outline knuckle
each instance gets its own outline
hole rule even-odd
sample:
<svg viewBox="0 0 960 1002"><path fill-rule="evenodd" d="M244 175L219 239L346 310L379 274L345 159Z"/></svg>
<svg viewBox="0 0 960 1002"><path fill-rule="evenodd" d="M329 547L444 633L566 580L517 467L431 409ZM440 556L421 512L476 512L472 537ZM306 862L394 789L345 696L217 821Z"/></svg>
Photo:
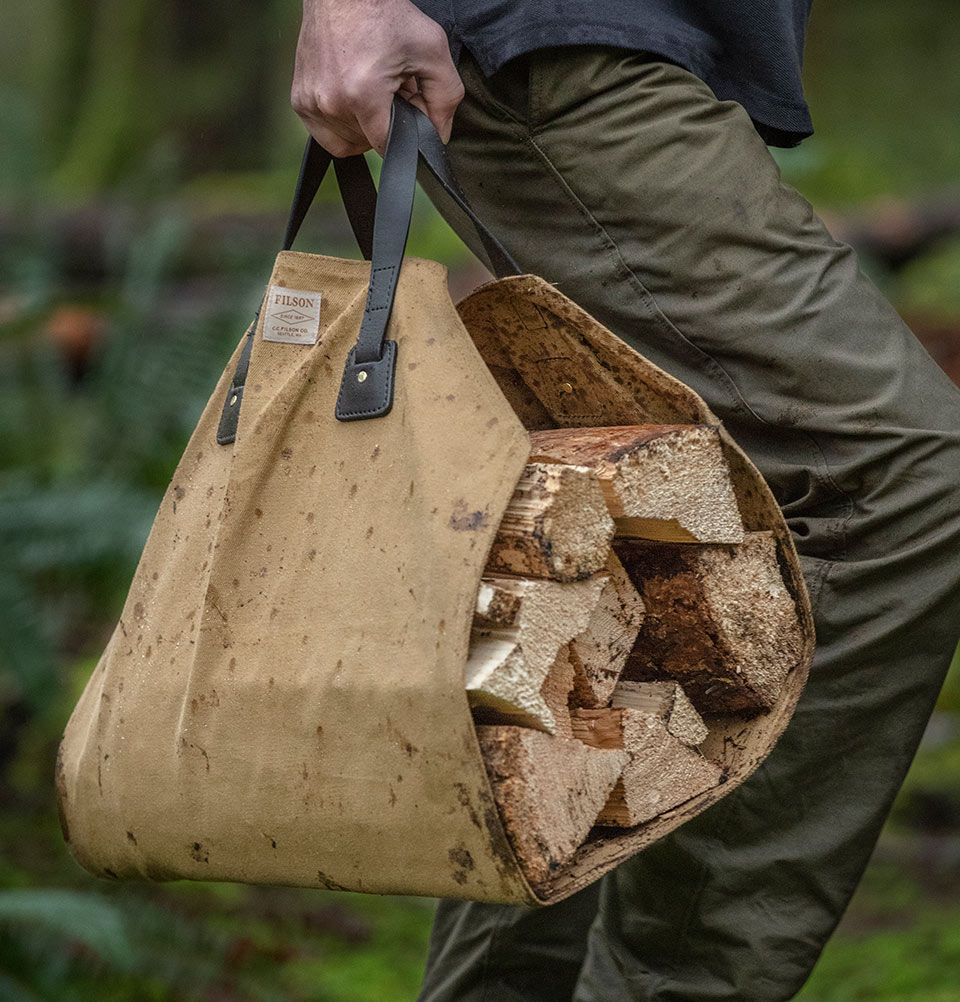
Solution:
<svg viewBox="0 0 960 1002"><path fill-rule="evenodd" d="M291 91L290 98L291 105L295 112L302 117L308 114L310 110L309 103L306 92L295 84Z"/></svg>
<svg viewBox="0 0 960 1002"><path fill-rule="evenodd" d="M327 118L336 117L336 104L327 94L306 89L296 88L291 92L291 105L300 117L319 120L323 120Z"/></svg>
<svg viewBox="0 0 960 1002"><path fill-rule="evenodd" d="M449 44L447 34L443 27L438 22L433 22L425 28L425 40L427 45L434 49L441 48L446 51L449 51Z"/></svg>
<svg viewBox="0 0 960 1002"><path fill-rule="evenodd" d="M344 106L354 112L359 108L363 107L368 97L370 91L367 81L357 76L345 76L341 84L340 91L340 99Z"/></svg>

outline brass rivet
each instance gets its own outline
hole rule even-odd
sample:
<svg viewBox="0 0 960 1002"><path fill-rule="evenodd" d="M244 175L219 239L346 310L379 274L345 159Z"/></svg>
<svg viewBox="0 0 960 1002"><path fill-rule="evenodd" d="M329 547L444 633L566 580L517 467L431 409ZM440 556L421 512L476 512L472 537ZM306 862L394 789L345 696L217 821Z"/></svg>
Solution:
<svg viewBox="0 0 960 1002"><path fill-rule="evenodd" d="M234 394L230 399L229 403L231 407L232 406L235 405L238 399L238 395Z"/></svg>
<svg viewBox="0 0 960 1002"><path fill-rule="evenodd" d="M571 383L567 382L564 382L561 387L562 391L568 394L573 393L574 389Z"/></svg>
<svg viewBox="0 0 960 1002"><path fill-rule="evenodd" d="M358 373L357 379L361 383L366 381L368 375L366 371L362 371Z"/></svg>

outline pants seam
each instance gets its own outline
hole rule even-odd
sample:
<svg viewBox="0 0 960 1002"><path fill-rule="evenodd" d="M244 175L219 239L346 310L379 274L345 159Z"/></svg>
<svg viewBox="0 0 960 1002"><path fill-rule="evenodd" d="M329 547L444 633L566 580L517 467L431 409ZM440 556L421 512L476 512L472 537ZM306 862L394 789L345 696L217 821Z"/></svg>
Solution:
<svg viewBox="0 0 960 1002"><path fill-rule="evenodd" d="M614 256L618 271L649 306L653 321L665 332L683 343L728 391L734 409L743 411L764 427L779 427L758 414L743 396L735 381L716 359L684 334L660 309L653 294L624 259L617 242L572 189L538 140L545 130L546 123L536 124L534 113L542 111L540 86L536 63L537 53L531 53L527 76L527 109L529 121L523 120L515 110L492 95L486 86L472 88L471 93L502 121L511 125L520 142L529 148L543 164L556 183L563 196L589 224ZM853 499L837 482L816 437L810 432L800 431L817 458L816 466L824 481L844 503L845 511L839 522L840 553L834 558L842 562L847 560L847 528L854 511Z"/></svg>

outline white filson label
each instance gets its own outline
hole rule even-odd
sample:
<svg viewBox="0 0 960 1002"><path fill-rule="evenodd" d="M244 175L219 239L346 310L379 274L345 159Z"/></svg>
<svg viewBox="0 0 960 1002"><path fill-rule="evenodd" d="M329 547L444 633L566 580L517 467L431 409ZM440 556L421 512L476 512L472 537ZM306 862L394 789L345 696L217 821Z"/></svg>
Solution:
<svg viewBox="0 0 960 1002"><path fill-rule="evenodd" d="M270 286L265 306L265 313L263 329L263 339L269 341L311 345L316 344L319 334L321 294L317 292L298 290L276 286Z"/></svg>

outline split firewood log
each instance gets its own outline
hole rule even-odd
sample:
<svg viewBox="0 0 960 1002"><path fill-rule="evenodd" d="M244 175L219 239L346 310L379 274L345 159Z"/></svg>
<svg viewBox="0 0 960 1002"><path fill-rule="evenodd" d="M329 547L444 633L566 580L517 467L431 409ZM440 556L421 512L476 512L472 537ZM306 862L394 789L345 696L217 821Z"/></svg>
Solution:
<svg viewBox="0 0 960 1002"><path fill-rule="evenodd" d="M551 464L532 463L527 465L501 522L487 564L487 574L503 574L570 581L586 578L604 568L614 532L613 522L608 513L599 480L594 473L582 467Z"/></svg>
<svg viewBox="0 0 960 1002"><path fill-rule="evenodd" d="M629 759L628 753L622 749L598 749L576 740L521 727L477 726L477 734L501 819L525 875L533 887L547 887L558 869L568 863L587 836Z"/></svg>
<svg viewBox="0 0 960 1002"><path fill-rule="evenodd" d="M660 718L671 735L690 747L696 747L704 741L710 731L679 685L674 682L633 682L621 680L613 691L611 702L612 708L627 708L645 711Z"/></svg>
<svg viewBox="0 0 960 1002"><path fill-rule="evenodd" d="M644 601L647 613L621 679L632 681L675 680L702 715L753 714L771 709L779 694L785 678L803 654L803 636L794 601L785 587L778 564L775 538L771 532L748 533L740 546L701 545L683 546L618 539L614 548Z"/></svg>
<svg viewBox="0 0 960 1002"><path fill-rule="evenodd" d="M676 542L713 542L736 543L742 541L744 531L717 427L688 425L647 425L592 428L570 428L535 431L530 434L532 448L531 461L565 463L592 469L599 478L609 510L616 522L618 535Z"/></svg>
<svg viewBox="0 0 960 1002"><path fill-rule="evenodd" d="M470 705L478 710L477 718L486 723L518 723L552 732L556 729L555 718L540 692L550 669L564 645L587 627L606 584L606 575L601 574L582 581L568 582L484 577L479 591L466 668L466 688Z"/></svg>
<svg viewBox="0 0 960 1002"><path fill-rule="evenodd" d="M723 769L671 734L665 720L658 714L636 709L574 709L571 719L575 736L595 749L625 750L629 757L608 799L599 813L595 823L601 826L630 827L647 821L715 786L722 781Z"/></svg>
<svg viewBox="0 0 960 1002"><path fill-rule="evenodd" d="M601 707L607 705L638 634L644 615L643 602L617 557L611 552L608 558L607 568L608 578L586 629L575 637L570 644L570 658L575 669L575 700L580 706Z"/></svg>

